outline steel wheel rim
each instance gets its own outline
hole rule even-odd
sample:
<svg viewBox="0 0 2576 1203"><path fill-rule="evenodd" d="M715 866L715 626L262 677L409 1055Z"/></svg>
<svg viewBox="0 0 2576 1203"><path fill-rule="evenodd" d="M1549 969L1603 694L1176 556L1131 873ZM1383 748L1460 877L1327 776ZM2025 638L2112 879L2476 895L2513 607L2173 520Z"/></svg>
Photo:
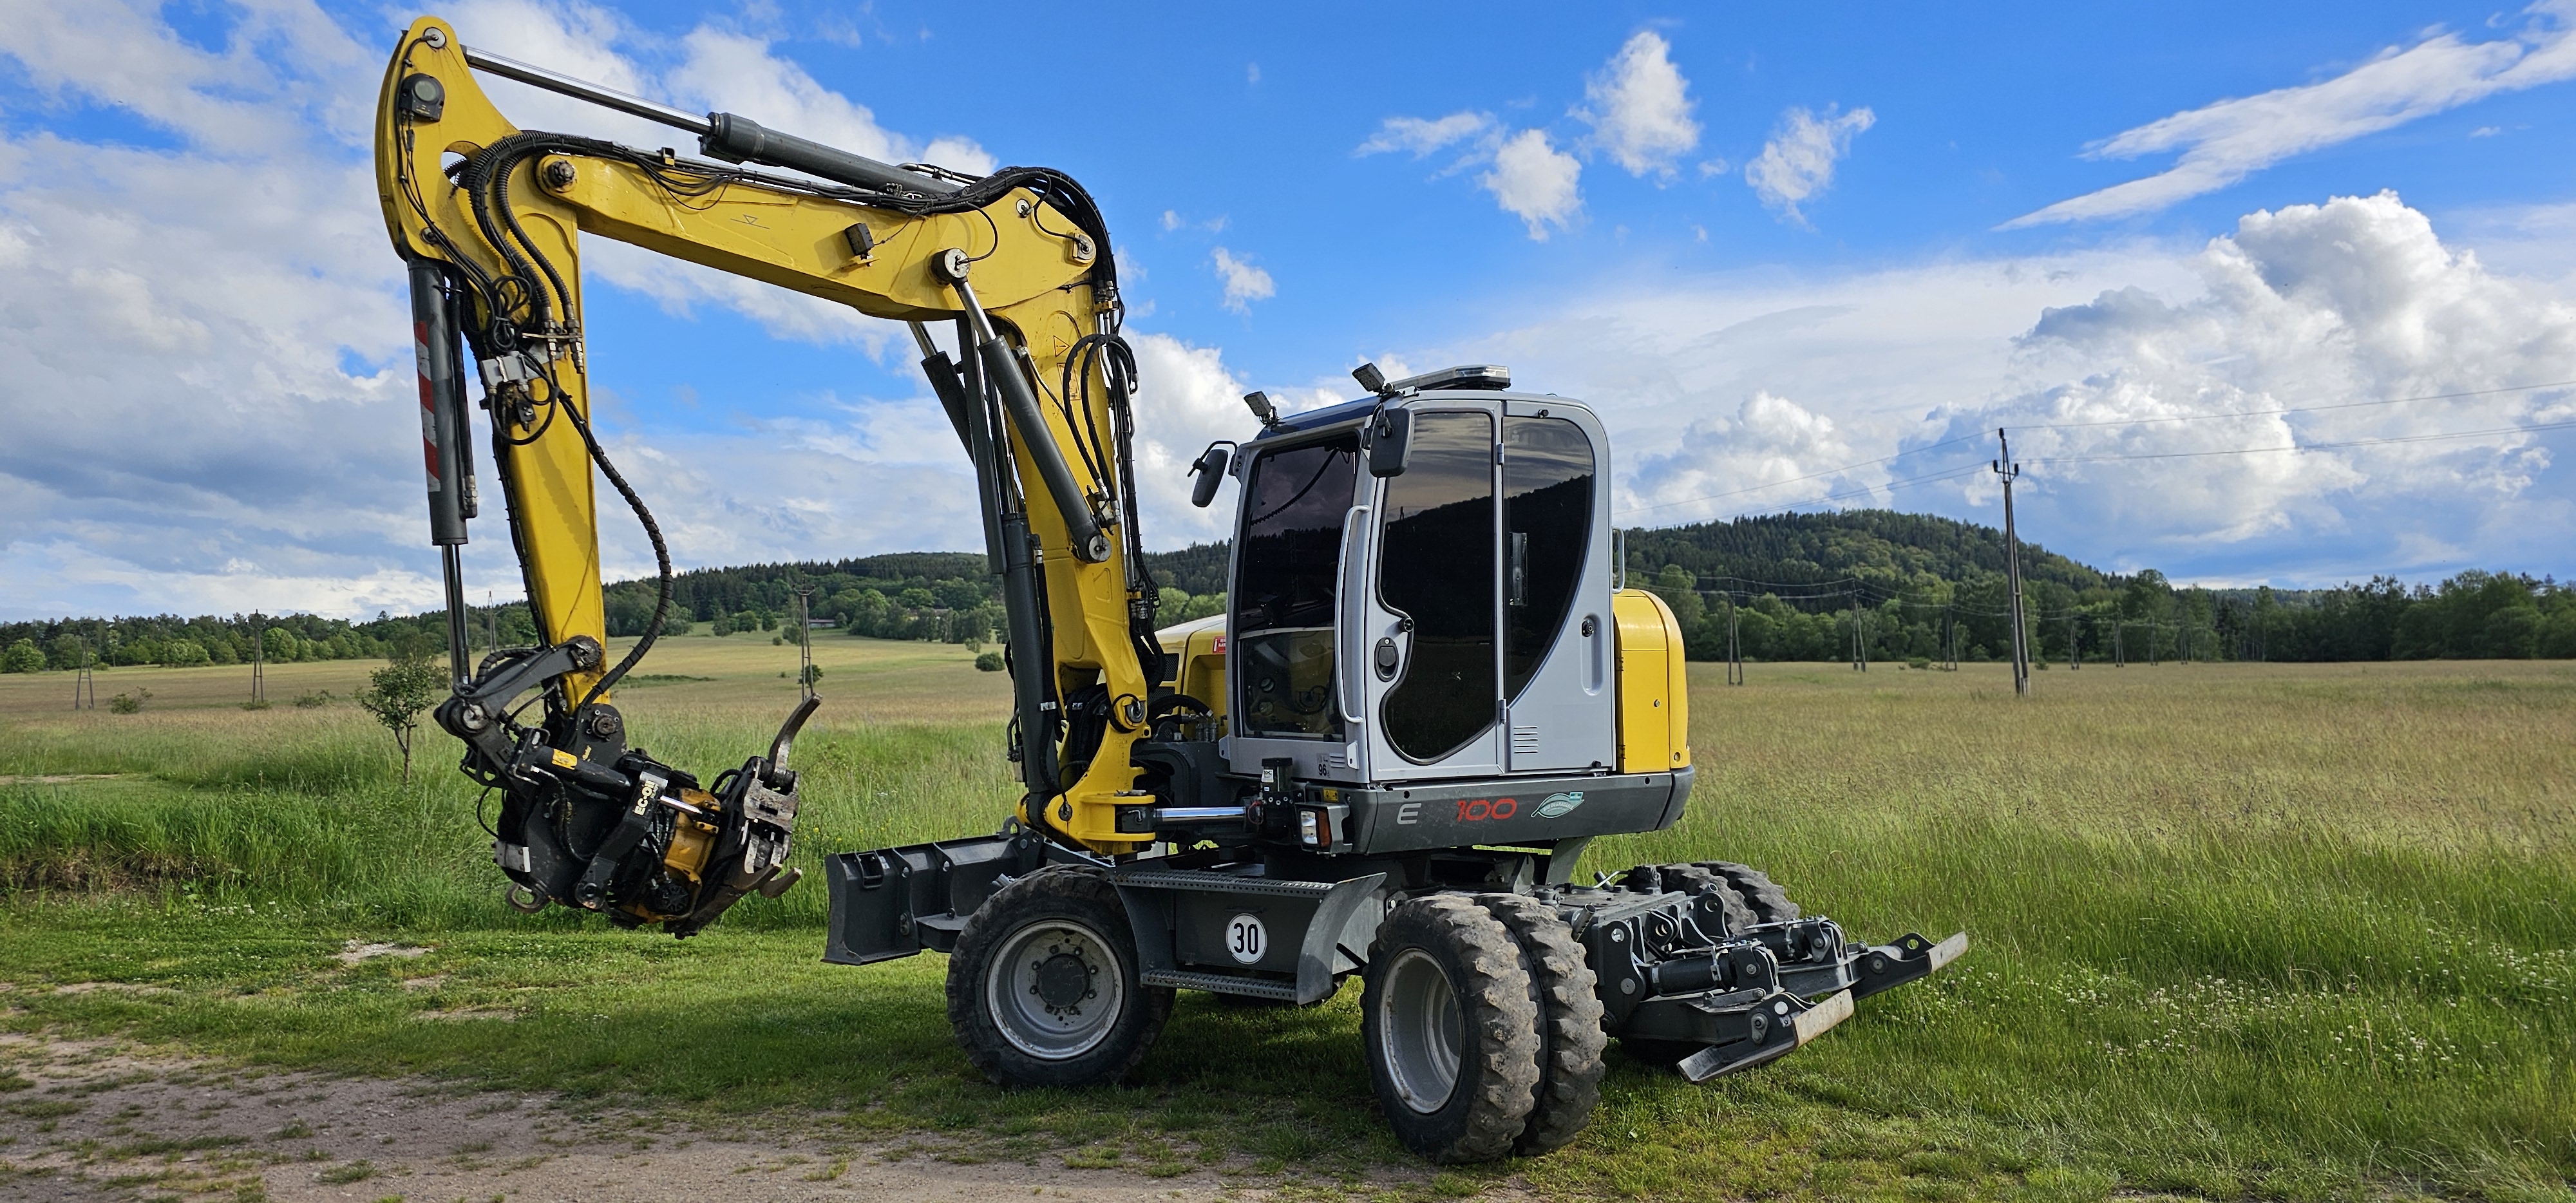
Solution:
<svg viewBox="0 0 2576 1203"><path fill-rule="evenodd" d="M1464 1024L1457 991L1437 959L1419 948L1402 951L1389 968L1379 1007L1380 1052L1399 1099L1416 1113L1431 1114L1444 1108L1457 1086L1462 1055Z"/></svg>
<svg viewBox="0 0 2576 1203"><path fill-rule="evenodd" d="M1123 978L1111 943L1091 926L1069 919L1048 919L1026 924L1005 940L985 973L986 1006L1004 1037L1019 1051L1043 1060L1067 1060L1091 1051L1111 1035L1125 1003Z"/></svg>

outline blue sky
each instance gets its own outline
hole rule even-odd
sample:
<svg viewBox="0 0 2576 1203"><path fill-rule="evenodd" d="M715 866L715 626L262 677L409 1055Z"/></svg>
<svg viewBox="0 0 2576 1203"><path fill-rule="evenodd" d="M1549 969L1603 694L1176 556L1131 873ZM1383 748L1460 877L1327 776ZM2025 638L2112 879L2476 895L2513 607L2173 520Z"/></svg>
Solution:
<svg viewBox="0 0 2576 1203"><path fill-rule="evenodd" d="M1241 432L1245 388L1311 405L1346 392L1349 367L1499 360L1527 387L1590 400L1618 439L1620 521L1653 524L1816 506L1881 505L1996 521L1978 430L2021 427L2026 533L2085 561L2219 583L2323 584L2388 572L2422 580L2470 566L2562 573L2575 492L2554 460L2576 441L2572 397L2576 349L2576 3L1917 7L1127 7L1083 13L1023 6L547 4L476 0L444 9L467 42L695 108L720 107L867 153L1065 167L1102 200L1120 249L1145 378L1149 541L1168 547L1221 532L1180 500L1179 468L1205 439ZM350 613L433 604L435 585L407 449L409 369L398 276L365 181L367 106L404 9L276 4L20 5L0 29L0 266L19 282L1 310L0 614L268 608ZM973 545L962 465L894 327L612 246L593 247L588 331L611 440L692 565ZM680 135L496 83L520 123L664 145ZM516 592L497 526L469 552L478 589ZM615 570L649 564L622 514L603 516Z"/></svg>

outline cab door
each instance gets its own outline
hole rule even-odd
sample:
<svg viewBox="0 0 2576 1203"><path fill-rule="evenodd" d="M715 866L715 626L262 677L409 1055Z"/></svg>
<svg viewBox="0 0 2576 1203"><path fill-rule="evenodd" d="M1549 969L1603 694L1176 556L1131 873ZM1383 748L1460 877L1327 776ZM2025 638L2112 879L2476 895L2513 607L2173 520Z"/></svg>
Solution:
<svg viewBox="0 0 2576 1203"><path fill-rule="evenodd" d="M1501 530L1497 500L1500 405L1492 401L1434 398L1414 402L1409 455L1404 473L1380 481L1373 508L1365 601L1351 667L1363 684L1368 777L1379 782L1496 775L1504 767Z"/></svg>
<svg viewBox="0 0 2576 1203"><path fill-rule="evenodd" d="M1508 769L1512 772L1578 772L1609 768L1617 763L1616 628L1609 606L1612 567L1605 490L1607 441L1596 417L1582 407L1553 400L1508 399L1502 421L1503 696L1506 716Z"/></svg>

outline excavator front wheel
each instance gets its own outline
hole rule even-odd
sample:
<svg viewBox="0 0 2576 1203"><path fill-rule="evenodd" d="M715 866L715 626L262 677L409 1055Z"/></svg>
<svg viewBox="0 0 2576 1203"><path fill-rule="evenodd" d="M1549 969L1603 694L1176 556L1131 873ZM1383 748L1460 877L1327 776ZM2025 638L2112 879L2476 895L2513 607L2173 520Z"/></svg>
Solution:
<svg viewBox="0 0 2576 1203"><path fill-rule="evenodd" d="M1399 904L1380 927L1364 977L1363 1040L1380 1106L1402 1143L1434 1163L1495 1160L1512 1152L1533 1111L1542 1074L1538 1000L1526 957L1510 930L1471 897L1438 893Z"/></svg>
<svg viewBox="0 0 2576 1203"><path fill-rule="evenodd" d="M965 924L950 960L947 979L948 1011L958 1039L972 1062L994 1082L1008 1086L1074 1087L1118 1081L1143 1057L1169 1018L1173 991L1142 985L1129 921L1113 886L1094 872L1050 867L1013 882L989 898Z"/></svg>

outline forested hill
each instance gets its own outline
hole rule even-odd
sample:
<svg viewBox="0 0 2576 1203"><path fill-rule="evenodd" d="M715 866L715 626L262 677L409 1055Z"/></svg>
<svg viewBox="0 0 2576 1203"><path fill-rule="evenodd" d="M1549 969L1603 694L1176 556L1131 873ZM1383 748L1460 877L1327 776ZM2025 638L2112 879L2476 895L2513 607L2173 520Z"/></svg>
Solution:
<svg viewBox="0 0 2576 1203"><path fill-rule="evenodd" d="M1833 582L1857 575L1893 585L1937 581L1958 582L2004 572L2004 551L1999 530L1940 517L1880 511L1849 511L1840 513L1792 514L1626 532L1627 555L1632 573L1642 579L1675 564L1699 577L1701 590L1760 593L1767 586ZM930 594L938 608L966 610L991 599L991 583L982 555L958 552L908 552L832 561L813 561L690 570L674 578L675 610L684 618L702 622L741 612L785 613L799 587L815 588L815 610L842 593L873 588L890 599L911 588ZM1146 567L1158 586L1196 597L1223 594L1230 546L1222 542L1146 554ZM2120 585L2121 579L2026 543L2023 551L2024 579L2085 591ZM624 634L649 614L652 581L624 581L609 587L612 629Z"/></svg>
<svg viewBox="0 0 2576 1203"><path fill-rule="evenodd" d="M1873 510L1816 513L1791 513L1625 532L1630 572L1652 573L1675 564L1699 576L1704 590L1760 593L1769 587L1823 584L1857 577L1899 582L1938 580L1956 582L2005 571L2005 549L2000 529L1937 516ZM2024 542L2021 559L2026 582L2048 582L2079 591L2119 585L2122 579Z"/></svg>

